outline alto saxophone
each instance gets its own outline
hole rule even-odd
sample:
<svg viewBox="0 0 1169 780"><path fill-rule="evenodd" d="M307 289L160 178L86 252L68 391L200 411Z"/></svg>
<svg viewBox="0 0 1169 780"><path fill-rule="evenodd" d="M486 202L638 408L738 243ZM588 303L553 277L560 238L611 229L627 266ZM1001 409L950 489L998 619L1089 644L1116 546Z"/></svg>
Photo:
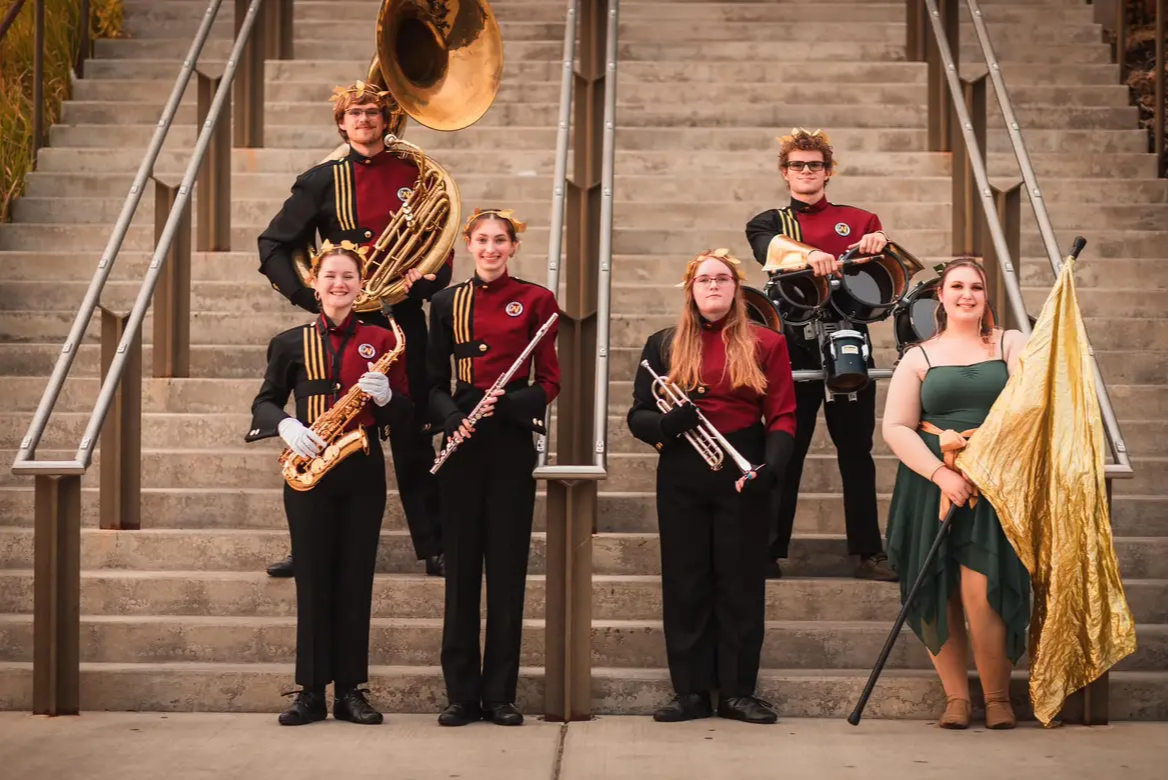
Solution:
<svg viewBox="0 0 1169 780"><path fill-rule="evenodd" d="M326 442L326 447L314 458L303 458L287 448L281 453L280 460L282 475L289 486L295 490L303 492L313 489L327 473L347 457L359 451L369 453L368 436L364 428L359 426L354 430L345 433L346 426L362 411L370 397L356 384L329 409L314 421L310 429ZM372 371L386 374L405 349L404 335L393 317L389 316L389 322L396 339L395 348L381 357L374 365Z"/></svg>

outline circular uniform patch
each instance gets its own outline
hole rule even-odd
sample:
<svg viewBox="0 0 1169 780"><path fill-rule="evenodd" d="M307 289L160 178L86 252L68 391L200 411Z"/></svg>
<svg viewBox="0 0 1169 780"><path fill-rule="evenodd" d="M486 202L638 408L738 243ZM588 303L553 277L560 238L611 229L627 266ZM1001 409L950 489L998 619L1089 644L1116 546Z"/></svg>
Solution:
<svg viewBox="0 0 1169 780"><path fill-rule="evenodd" d="M842 222L838 222L834 227L836 233L842 237L850 235L851 230L848 224Z"/></svg>
<svg viewBox="0 0 1169 780"><path fill-rule="evenodd" d="M358 354L365 359L372 359L376 354L376 349L370 344L364 343L358 346Z"/></svg>
<svg viewBox="0 0 1169 780"><path fill-rule="evenodd" d="M397 195L400 201L404 203L406 202L412 193L412 189L408 187L402 187L397 191Z"/></svg>
<svg viewBox="0 0 1169 780"><path fill-rule="evenodd" d="M510 302L505 308L505 313L512 317L518 317L523 313L524 309L523 305L519 302Z"/></svg>

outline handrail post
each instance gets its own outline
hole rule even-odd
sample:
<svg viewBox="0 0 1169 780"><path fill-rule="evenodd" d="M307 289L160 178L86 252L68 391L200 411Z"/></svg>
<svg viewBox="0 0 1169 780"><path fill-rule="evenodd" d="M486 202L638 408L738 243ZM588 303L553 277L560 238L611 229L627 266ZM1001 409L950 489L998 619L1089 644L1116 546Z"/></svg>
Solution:
<svg viewBox="0 0 1169 780"><path fill-rule="evenodd" d="M267 12L266 23L263 29L264 37L265 58L275 60L288 60L293 59L293 0L266 0Z"/></svg>
<svg viewBox="0 0 1169 780"><path fill-rule="evenodd" d="M1127 0L1115 0L1115 16L1113 25L1115 37L1114 59L1118 66L1118 79L1120 84L1127 83L1126 57L1127 43Z"/></svg>
<svg viewBox="0 0 1169 780"><path fill-rule="evenodd" d="M1167 29L1167 0L1156 0L1155 13L1155 33L1154 120L1153 151L1157 156L1162 177L1167 174L1164 167L1166 148L1166 45Z"/></svg>
<svg viewBox="0 0 1169 780"><path fill-rule="evenodd" d="M945 71L947 66L943 61L937 42L932 36L927 36L928 86L928 134L929 152L946 152L953 151L950 147L950 120L951 112ZM950 49L954 54L954 69L958 68L959 34L959 26L957 0L938 0L938 12ZM921 13L923 17L930 12L922 8Z"/></svg>
<svg viewBox="0 0 1169 780"><path fill-rule="evenodd" d="M231 131L232 117L231 102L224 105L217 123L214 128L211 142L200 167L197 182L198 194L195 245L196 251L231 251L231 158L232 154ZM214 95L222 81L222 72L215 76L205 74L201 68L197 73L197 126L204 127Z"/></svg>
<svg viewBox="0 0 1169 780"><path fill-rule="evenodd" d="M238 65L240 72L233 86L233 99L236 105L233 144L235 148L262 148L264 143L265 59L265 43L263 31L265 27L265 11L271 0L257 4L253 32L245 46ZM235 0L235 36L239 34L250 6L249 0Z"/></svg>
<svg viewBox="0 0 1169 780"><path fill-rule="evenodd" d="M33 83L33 127L32 150L34 164L38 152L43 145L45 133L44 116L44 70L45 26L45 0L34 0L34 51L33 62L34 66Z"/></svg>
<svg viewBox="0 0 1169 780"><path fill-rule="evenodd" d="M100 502L100 528L116 530L138 530L141 525L141 440L142 412L141 395L142 375L141 334L139 333L130 346L125 368L108 418L101 434ZM107 374L124 335L129 319L128 314L117 313L101 306L101 359L103 376Z"/></svg>
<svg viewBox="0 0 1169 780"><path fill-rule="evenodd" d="M1007 297L1006 285L1003 279L1001 263L989 234L988 215L983 214L981 221L982 238L979 243L983 250L984 261L983 266L987 279L989 301L1001 327L1006 328L1018 328L1019 324ZM991 192L995 205L997 219L1002 228L1010 260L1021 264L1021 194L1022 182L1018 182L1004 190L991 185Z"/></svg>
<svg viewBox="0 0 1169 780"><path fill-rule="evenodd" d="M981 203L964 133L956 112L951 115L952 183L952 252L956 255L968 254L981 257L983 253L983 228L981 222ZM971 79L961 78L964 98L974 135L979 149L986 149L987 129L986 125L987 111L986 73Z"/></svg>
<svg viewBox="0 0 1169 780"><path fill-rule="evenodd" d="M190 372L190 289L191 221L190 198L184 201L173 239L162 265L159 283L154 295L153 312L153 376L157 378L188 377ZM155 246L162 242L169 216L181 193L181 187L167 184L155 178Z"/></svg>
<svg viewBox="0 0 1169 780"><path fill-rule="evenodd" d="M577 17L580 45L579 65L573 76L573 175L567 184L567 259L558 353L566 381L557 402L557 465L591 464L595 461L594 420L598 339L598 287L601 245L605 124L605 93L612 44L609 38L617 12L614 0L581 0ZM551 721L587 720L591 715L591 550L598 505L598 480L549 479L547 483L546 521L547 535L545 718Z"/></svg>
<svg viewBox="0 0 1169 780"><path fill-rule="evenodd" d="M924 8L921 0L906 0L906 60L912 62L925 62L927 58L927 39L928 33L926 19L924 15Z"/></svg>
<svg viewBox="0 0 1169 780"><path fill-rule="evenodd" d="M81 476L38 476L35 480L33 661L33 714L54 716L79 714L79 700Z"/></svg>
<svg viewBox="0 0 1169 780"><path fill-rule="evenodd" d="M85 65L92 52L91 31L92 20L91 15L91 0L81 0L79 15L80 33L80 39L77 54L74 65L74 69L78 78L84 78Z"/></svg>

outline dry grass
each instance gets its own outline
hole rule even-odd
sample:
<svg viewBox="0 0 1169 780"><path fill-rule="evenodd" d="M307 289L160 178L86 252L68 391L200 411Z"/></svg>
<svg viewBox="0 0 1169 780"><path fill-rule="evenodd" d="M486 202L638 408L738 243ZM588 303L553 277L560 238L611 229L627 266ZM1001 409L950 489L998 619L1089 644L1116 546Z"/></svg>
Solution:
<svg viewBox="0 0 1169 780"><path fill-rule="evenodd" d="M0 221L6 221L13 201L23 189L25 176L35 166L32 154L33 112L33 69L34 37L33 2L28 0L0 45ZM59 118L62 102L69 97L73 64L80 44L80 0L45 0L44 125L46 131ZM122 0L91 0L91 38L118 37L122 26ZM15 1L0 2L0 16Z"/></svg>

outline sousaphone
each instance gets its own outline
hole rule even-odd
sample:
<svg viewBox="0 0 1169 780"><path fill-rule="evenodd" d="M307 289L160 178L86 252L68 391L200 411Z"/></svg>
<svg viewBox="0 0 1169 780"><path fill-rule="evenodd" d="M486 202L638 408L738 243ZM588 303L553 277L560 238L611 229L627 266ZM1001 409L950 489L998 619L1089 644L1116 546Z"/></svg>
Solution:
<svg viewBox="0 0 1169 780"><path fill-rule="evenodd" d="M424 275L436 272L447 260L461 229L461 202L456 184L448 172L421 148L401 139L407 116L422 125L439 131L455 131L468 127L480 119L494 102L501 80L503 65L502 39L498 22L486 0L383 0L377 19L377 52L371 62L366 82L389 93L401 110L392 114L387 130L386 151L412 163L420 170L414 189L369 251L363 288L354 305L357 311L378 310L384 302L392 305L406 298L405 273L413 267ZM297 270L305 284L311 272L307 254L294 258ZM343 144L325 159L339 159L348 154L348 144Z"/></svg>

